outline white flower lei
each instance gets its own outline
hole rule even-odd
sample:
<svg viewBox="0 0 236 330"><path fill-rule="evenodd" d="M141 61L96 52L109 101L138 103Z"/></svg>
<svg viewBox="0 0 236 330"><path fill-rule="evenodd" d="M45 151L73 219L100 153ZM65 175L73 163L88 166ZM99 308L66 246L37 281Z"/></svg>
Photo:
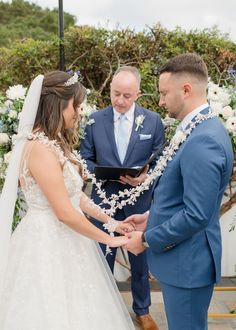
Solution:
<svg viewBox="0 0 236 330"><path fill-rule="evenodd" d="M211 112L205 115L200 113L195 117L195 121L190 123L189 128L183 131L178 131L173 137L168 146L163 149L162 155L157 161L154 169L150 171L147 177L144 182L137 186L130 189L126 189L123 191L119 191L118 194L113 194L108 198L105 191L102 187L103 181L97 181L95 175L89 172L86 162L81 156L78 152L74 151L75 156L77 157L83 168L83 174L88 178L86 179L91 179L93 185L95 185L98 196L103 200L99 205L104 204L110 205L110 209L103 209L108 215L113 216L117 209L122 209L126 204L134 205L140 195L146 190L148 190L150 185L154 182L156 178L161 176L166 168L168 164L173 158L183 142L185 142L188 137L196 126L204 121L212 118L217 116ZM121 198L126 198L124 199L120 201Z"/></svg>

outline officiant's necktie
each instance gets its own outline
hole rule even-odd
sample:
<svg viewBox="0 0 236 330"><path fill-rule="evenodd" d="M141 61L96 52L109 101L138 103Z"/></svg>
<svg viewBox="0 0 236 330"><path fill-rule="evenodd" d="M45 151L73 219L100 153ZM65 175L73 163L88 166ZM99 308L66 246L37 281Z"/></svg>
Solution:
<svg viewBox="0 0 236 330"><path fill-rule="evenodd" d="M124 161L127 149L126 128L126 123L125 125L126 119L127 119L125 114L121 114L119 118L119 121L117 129L117 147L118 153L121 163Z"/></svg>

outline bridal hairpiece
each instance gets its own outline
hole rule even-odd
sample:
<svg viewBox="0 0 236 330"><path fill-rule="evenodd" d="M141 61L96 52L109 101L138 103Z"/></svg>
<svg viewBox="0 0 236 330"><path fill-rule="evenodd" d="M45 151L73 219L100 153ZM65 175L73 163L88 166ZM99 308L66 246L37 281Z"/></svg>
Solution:
<svg viewBox="0 0 236 330"><path fill-rule="evenodd" d="M79 77L76 71L73 76L67 80L64 84L64 86L69 86L74 84L78 82Z"/></svg>

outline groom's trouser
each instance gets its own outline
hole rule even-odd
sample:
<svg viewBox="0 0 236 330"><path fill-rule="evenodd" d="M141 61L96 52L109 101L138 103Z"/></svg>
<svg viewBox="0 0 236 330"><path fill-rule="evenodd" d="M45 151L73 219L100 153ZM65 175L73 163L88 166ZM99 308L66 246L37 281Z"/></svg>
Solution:
<svg viewBox="0 0 236 330"><path fill-rule="evenodd" d="M151 303L150 294L150 288L148 276L148 268L146 258L146 253L145 251L137 256L129 252L128 251L128 255L131 269L131 288L133 299L133 308L134 312L138 315L143 315L149 313L149 307ZM114 266L117 248L112 248L112 254L107 255L106 259L112 272L114 271ZM117 211L115 218L117 220L124 220L126 217L122 209ZM95 221L94 222L98 228L103 229L101 222ZM105 255L106 246L104 244L100 244L102 250Z"/></svg>
<svg viewBox="0 0 236 330"><path fill-rule="evenodd" d="M213 285L197 288L192 288L188 289L176 287L165 284L161 282L160 283L164 300L165 307L168 324L168 330L208 330L207 319L208 309L212 295L213 291Z"/></svg>

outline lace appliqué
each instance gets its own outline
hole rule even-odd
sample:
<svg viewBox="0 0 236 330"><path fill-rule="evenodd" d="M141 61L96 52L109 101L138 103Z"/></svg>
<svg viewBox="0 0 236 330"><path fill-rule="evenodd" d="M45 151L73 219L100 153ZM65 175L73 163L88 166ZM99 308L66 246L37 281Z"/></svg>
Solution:
<svg viewBox="0 0 236 330"><path fill-rule="evenodd" d="M61 164L64 164L67 160L68 162L68 158L65 157L63 152L61 148L56 140L49 140L47 136L46 136L44 132L37 132L35 133L31 133L27 135L28 140L37 140L43 144L44 145L48 147L55 152L55 153L58 157Z"/></svg>
<svg viewBox="0 0 236 330"><path fill-rule="evenodd" d="M63 167L63 175L68 194L70 198L72 204L77 210L79 207L79 203L82 192L83 181L81 177L75 167L68 159L64 154L61 148L58 144L56 140L49 140L44 132L38 132L36 133L31 133L27 135L27 139L30 140L38 141L47 147L51 150L56 154L60 163ZM20 177L22 184L22 190L24 193L28 206L32 209L39 209L47 211L51 209L49 204L46 198L37 183L31 175L27 167L27 162L24 158L22 165Z"/></svg>

